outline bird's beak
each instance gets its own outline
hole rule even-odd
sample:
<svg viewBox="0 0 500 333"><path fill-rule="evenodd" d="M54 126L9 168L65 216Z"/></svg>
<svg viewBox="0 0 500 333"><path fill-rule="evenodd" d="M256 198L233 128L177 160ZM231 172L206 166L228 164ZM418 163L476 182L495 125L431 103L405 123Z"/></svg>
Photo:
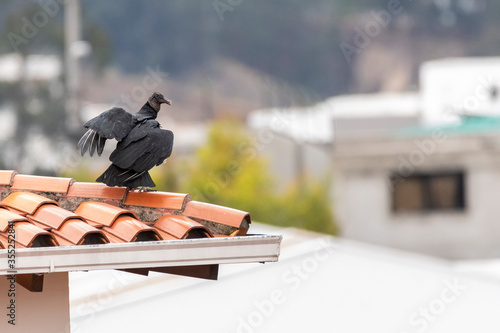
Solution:
<svg viewBox="0 0 500 333"><path fill-rule="evenodd" d="M163 99L161 101L160 99L160 104L163 103L165 103L169 105L173 105L172 104L171 100Z"/></svg>

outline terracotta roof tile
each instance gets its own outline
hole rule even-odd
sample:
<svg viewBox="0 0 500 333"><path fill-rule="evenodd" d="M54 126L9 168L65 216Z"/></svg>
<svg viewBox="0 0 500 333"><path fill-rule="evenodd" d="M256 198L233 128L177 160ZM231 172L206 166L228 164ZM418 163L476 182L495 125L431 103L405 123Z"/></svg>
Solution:
<svg viewBox="0 0 500 333"><path fill-rule="evenodd" d="M182 209L187 199L188 195L186 194L171 193L165 192L144 192L132 191L127 194L125 205L131 205L145 207L166 208L164 209L180 210Z"/></svg>
<svg viewBox="0 0 500 333"><path fill-rule="evenodd" d="M16 248L56 247L52 249L28 250L19 251L19 261L23 267L14 266L20 276L39 277L46 273L94 269L116 269L143 274L154 271L216 280L219 263L246 262L250 259L261 261L277 261L280 237L269 237L263 245L261 238L248 237L221 241L216 239L191 241L183 240L190 238L228 237L245 235L250 223L250 217L248 213L224 207L191 201L189 195L163 192L130 192L124 188L108 187L102 184L80 183L68 178L56 178L19 175L14 171L0 171L0 248L5 249L9 247L9 232L14 231ZM25 287L32 291L42 291L43 280L37 288ZM52 260L51 253L62 256L65 260ZM2 272L9 275L10 266L2 265ZM246 250L227 253L240 245ZM0 254L6 256L8 251L2 250ZM128 251L138 251L131 257ZM112 262L107 261L109 255L113 258ZM139 244L126 244L132 242L143 242Z"/></svg>
<svg viewBox="0 0 500 333"><path fill-rule="evenodd" d="M73 213L58 206L54 205L43 205L30 217L38 222L46 225L50 227L58 230L66 221L71 220L80 220L80 222L84 221L81 217Z"/></svg>
<svg viewBox="0 0 500 333"><path fill-rule="evenodd" d="M130 216L126 215L120 215L114 222L111 227L104 227L103 230L121 239L126 242L147 241L162 240L162 239L158 232L153 228L145 224Z"/></svg>
<svg viewBox="0 0 500 333"><path fill-rule="evenodd" d="M126 191L126 187L108 187L107 185L100 183L94 183L74 182L69 188L67 194L68 197L78 197L100 199L108 199L121 200L124 198Z"/></svg>
<svg viewBox="0 0 500 333"><path fill-rule="evenodd" d="M83 217L96 223L104 225L110 227L115 221L119 217L125 215L131 216L138 220L137 216L134 212L104 203L100 202L93 202L89 201L81 204L77 209L75 213Z"/></svg>
<svg viewBox="0 0 500 333"><path fill-rule="evenodd" d="M14 233L15 237L16 247L42 247L55 246L59 245L55 240L52 234L49 232L37 227L29 222L19 222L14 224Z"/></svg>
<svg viewBox="0 0 500 333"><path fill-rule="evenodd" d="M59 245L54 239L53 235L31 223L28 218L19 215L5 209L0 209L0 228L3 234L0 235L8 244L9 234L13 235L11 239L15 240L17 247L30 247L53 246Z"/></svg>
<svg viewBox="0 0 500 333"><path fill-rule="evenodd" d="M7 231L9 227L9 223L26 222L28 222L28 219L24 217L14 213L6 209L0 208L0 231L3 232L7 232Z"/></svg>
<svg viewBox="0 0 500 333"><path fill-rule="evenodd" d="M160 229L156 228L156 229L158 233L162 239L163 240L178 240L179 238L172 235L168 233L163 231Z"/></svg>
<svg viewBox="0 0 500 333"><path fill-rule="evenodd" d="M199 235L202 237L213 237L210 231L205 227L199 223L189 218L184 216L172 215L165 215L158 220L154 225L157 228L173 236L178 239L191 238L190 236L195 235Z"/></svg>
<svg viewBox="0 0 500 333"><path fill-rule="evenodd" d="M242 222L248 215L248 213L234 209L196 201L188 202L184 211L184 215L196 218L199 218L214 222L233 226L239 228Z"/></svg>
<svg viewBox="0 0 500 333"><path fill-rule="evenodd" d="M56 234L61 237L69 241L71 244L76 245L104 244L109 243L109 239L103 231L93 227L79 219L71 219L66 221L62 227L58 230L53 230L52 233Z"/></svg>
<svg viewBox="0 0 500 333"><path fill-rule="evenodd" d="M103 232L87 223L84 218L62 208L54 205L45 205L40 207L34 215L26 215L36 226L43 226L46 228L52 228L51 232L59 237L64 239L66 243L73 245L100 244L110 243L109 241Z"/></svg>
<svg viewBox="0 0 500 333"><path fill-rule="evenodd" d="M249 226L250 218L248 213L224 207L191 200L188 194L161 192L147 192L129 191L121 187L109 187L103 184L76 182L70 178L41 177L16 174L16 171L0 171L0 194L3 199L0 203L0 247L6 248L8 243L9 221L13 223L16 236L16 246L23 247L58 246L77 246L91 244L121 243L126 242L171 240L179 239L244 235Z"/></svg>
<svg viewBox="0 0 500 333"><path fill-rule="evenodd" d="M12 208L21 212L32 215L36 212L37 209L44 205L55 205L59 206L58 202L36 194L28 192L13 192L6 198L0 202L0 207Z"/></svg>
<svg viewBox="0 0 500 333"><path fill-rule="evenodd" d="M74 179L68 178L48 177L25 175L20 175L15 175L11 190L14 191L37 191L46 192L63 193L67 193L69 188L70 184L74 182Z"/></svg>
<svg viewBox="0 0 500 333"><path fill-rule="evenodd" d="M60 236L57 232L53 231L51 233L54 239L56 240L60 247L61 246L70 246L75 245L75 243L70 241L65 238Z"/></svg>
<svg viewBox="0 0 500 333"><path fill-rule="evenodd" d="M116 236L112 233L107 232L109 231L104 230L103 231L106 235L110 243L123 243L124 241L124 240Z"/></svg>
<svg viewBox="0 0 500 333"><path fill-rule="evenodd" d="M218 232L214 232L217 234L224 234L228 235L234 233L235 229L231 231L231 228L225 228L224 226L232 227L238 229L239 229L238 235L245 235L250 223L250 216L247 212L202 202L194 201L188 202L184 211L183 210L183 215L190 217L199 221L203 224L208 223L209 225L214 224L223 225L218 228Z"/></svg>
<svg viewBox="0 0 500 333"><path fill-rule="evenodd" d="M12 185L13 179L13 178L16 173L15 171L2 171L4 170L0 171L0 185Z"/></svg>

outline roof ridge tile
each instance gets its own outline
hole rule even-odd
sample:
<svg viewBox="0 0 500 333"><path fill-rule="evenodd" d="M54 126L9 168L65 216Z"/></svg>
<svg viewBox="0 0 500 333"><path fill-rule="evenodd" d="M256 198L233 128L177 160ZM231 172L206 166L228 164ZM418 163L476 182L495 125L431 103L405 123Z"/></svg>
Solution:
<svg viewBox="0 0 500 333"><path fill-rule="evenodd" d="M126 205L131 205L135 206L148 207L161 208L175 210L182 210L188 198L188 194L157 191L140 192L138 191L129 191L126 196L124 203Z"/></svg>
<svg viewBox="0 0 500 333"><path fill-rule="evenodd" d="M14 177L13 182L11 186L11 191L34 191L54 193L67 193L70 185L76 181L72 178L52 177L42 176L26 175L16 174Z"/></svg>
<svg viewBox="0 0 500 333"><path fill-rule="evenodd" d="M112 199L117 200L124 201L128 190L124 187L110 187L102 183L78 182L73 182L69 187L67 194L68 197L79 197L99 199Z"/></svg>
<svg viewBox="0 0 500 333"><path fill-rule="evenodd" d="M245 235L251 222L250 215L248 212L243 211L232 208L222 206L193 200L187 203L182 215L187 216L199 222L207 227L215 234L219 234L232 235L236 230L240 230L235 235Z"/></svg>
<svg viewBox="0 0 500 333"><path fill-rule="evenodd" d="M17 173L17 171L11 170L0 170L0 185L8 186L12 186L14 179L14 177Z"/></svg>

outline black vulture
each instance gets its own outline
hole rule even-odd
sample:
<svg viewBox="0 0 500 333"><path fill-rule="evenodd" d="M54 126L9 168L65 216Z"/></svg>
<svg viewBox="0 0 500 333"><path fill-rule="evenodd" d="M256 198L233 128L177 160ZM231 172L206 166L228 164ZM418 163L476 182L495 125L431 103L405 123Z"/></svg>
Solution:
<svg viewBox="0 0 500 333"><path fill-rule="evenodd" d="M107 139L115 139L119 142L109 158L112 163L108 168L97 180L109 186L123 186L133 189L141 188L146 189L156 186L148 172L152 167L162 164L172 153L174 134L169 130L161 129L160 124L155 120L162 104L171 105L171 101L164 98L162 94L155 92L136 114L129 113L122 108L115 107L86 122L83 127L88 129L79 141L77 147L81 152L82 156L88 151L91 157L97 151L99 157L102 153Z"/></svg>

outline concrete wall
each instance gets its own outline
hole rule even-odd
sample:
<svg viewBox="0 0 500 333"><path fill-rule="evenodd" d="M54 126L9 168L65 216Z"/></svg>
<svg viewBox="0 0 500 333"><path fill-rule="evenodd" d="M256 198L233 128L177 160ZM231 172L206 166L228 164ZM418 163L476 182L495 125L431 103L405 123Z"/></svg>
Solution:
<svg viewBox="0 0 500 333"><path fill-rule="evenodd" d="M43 292L31 292L21 286L16 284L15 291L15 326L7 322L12 319L7 316L10 312L8 308L11 298L9 295L10 283L5 276L0 276L0 302L1 306L0 319L0 332L13 333L17 332L22 333L34 332L41 333L70 333L70 320L69 297L68 273L53 273L44 275L44 281Z"/></svg>
<svg viewBox="0 0 500 333"><path fill-rule="evenodd" d="M417 139L383 140L367 142L363 141L338 144L334 162L334 202L336 216L344 237L452 259L461 259L495 257L500 255L500 151L500 137L478 136L468 137L451 137L435 145L432 153L426 154L418 148ZM466 207L465 211L445 212L395 213L391 208L392 189L389 181L391 173L405 172L406 176L414 172L428 172L438 170L463 170L465 174Z"/></svg>

